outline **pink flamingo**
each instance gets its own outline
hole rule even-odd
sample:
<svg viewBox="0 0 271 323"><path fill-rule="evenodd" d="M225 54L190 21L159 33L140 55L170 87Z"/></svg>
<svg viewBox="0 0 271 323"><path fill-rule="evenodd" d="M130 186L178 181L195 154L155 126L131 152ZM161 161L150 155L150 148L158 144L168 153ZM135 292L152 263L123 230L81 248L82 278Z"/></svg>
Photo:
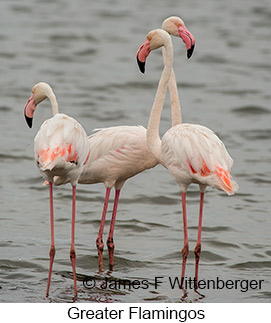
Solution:
<svg viewBox="0 0 271 323"><path fill-rule="evenodd" d="M126 180L146 170L156 166L158 163L157 159L150 153L147 143L146 136L146 129L141 126L119 126L102 129L89 137L89 142L91 154L79 178L78 183L85 184L104 183L106 189L106 193L101 221L96 243L98 253L99 271L103 271L103 253L104 247L103 238L103 234L107 211L111 189L115 186L115 196L109 232L107 240L107 244L109 256L109 269L113 271L114 259L114 243L113 238L115 223L120 192ZM164 21L163 25L166 30L173 35L181 38L188 46L191 33L186 29L182 20L177 17L170 17ZM172 68L172 73L169 84L169 90L171 99L172 113L172 126L181 122L180 107L174 72ZM58 176L54 181L55 185L63 184L66 180ZM194 37L193 44L187 48L188 58L192 55L194 44Z"/></svg>
<svg viewBox="0 0 271 323"><path fill-rule="evenodd" d="M89 156L89 145L86 133L81 125L74 119L64 114L59 114L58 104L54 93L51 87L46 83L41 82L35 85L32 90L32 93L24 109L25 118L29 127L31 128L34 113L38 104L47 98L50 100L53 113L53 117L45 121L41 126L34 140L34 151L36 163L44 179L49 182L51 233L51 246L49 254L50 258L49 272L46 295L49 296L49 291L53 264L55 253L54 230L53 193L53 180L55 176L60 176L72 185L73 196L72 203L72 222L71 241L70 256L73 272L75 298L77 296L76 273L76 257L74 244L75 234L75 213L76 191L76 186L84 164L86 163Z"/></svg>
<svg viewBox="0 0 271 323"><path fill-rule="evenodd" d="M233 181L230 172L233 162L222 141L216 136L212 130L200 125L184 123L175 125L165 133L161 140L159 136L159 125L168 83L171 75L173 62L173 49L171 40L168 33L163 30L156 29L150 32L147 36L146 41L142 44L137 53L137 58L140 70L144 72L146 59L150 52L163 46L165 50L164 68L159 83L150 116L147 131L147 142L150 150L163 166L167 168L176 181L181 191L183 217L184 235L184 245L182 251L183 258L182 265L181 282L183 285L187 257L189 249L188 240L186 206L186 193L188 186L192 183L198 184L200 188L200 204L198 230L197 242L194 250L195 256L195 282L197 287L198 275L198 268L201 250L201 235L204 195L207 186L211 186L220 190L225 191L228 195L232 195L238 188L237 182ZM192 35L187 35L186 42L188 50L193 43L193 39Z"/></svg>
<svg viewBox="0 0 271 323"><path fill-rule="evenodd" d="M121 190L126 180L140 173L157 165L158 161L150 152L147 145L146 136L146 129L142 126L119 126L115 127L105 128L88 137L91 154L89 159L84 167L79 179L79 184L85 184L104 183L106 189L106 193L101 221L96 243L98 253L99 271L103 271L103 251L104 247L103 238L103 233L111 188L115 187L115 196L110 226L107 240L107 244L109 256L109 270L113 271L114 259L114 244L113 237L118 203Z"/></svg>

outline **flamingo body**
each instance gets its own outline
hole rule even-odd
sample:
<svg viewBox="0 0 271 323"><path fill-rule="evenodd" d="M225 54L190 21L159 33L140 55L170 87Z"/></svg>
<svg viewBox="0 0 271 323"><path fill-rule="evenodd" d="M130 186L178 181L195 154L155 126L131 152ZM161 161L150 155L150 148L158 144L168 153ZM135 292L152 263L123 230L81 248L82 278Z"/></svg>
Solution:
<svg viewBox="0 0 271 323"><path fill-rule="evenodd" d="M34 140L34 152L37 165L44 178L49 182L53 181L54 176L58 176L65 177L66 182L71 182L72 186L76 184L78 180L84 164L89 154L89 147L86 133L82 126L74 119L64 114L57 113L57 114L43 123Z"/></svg>
<svg viewBox="0 0 271 323"><path fill-rule="evenodd" d="M233 164L233 160L228 153L223 143L213 131L206 127L200 125L183 123L175 126L166 132L161 141L162 164L167 168L178 184L182 192L186 192L190 183L195 183L200 185L202 191L204 191L206 186L210 186L224 191L231 196L238 187L237 183L233 181L230 175L230 171Z"/></svg>
<svg viewBox="0 0 271 323"><path fill-rule="evenodd" d="M79 183L88 184L104 182L105 186L110 188L114 186L120 190L124 183L127 179L136 175L147 169L151 168L157 165L158 161L150 152L147 145L146 134L146 129L142 126L119 126L98 130L100 131L88 137L91 154L83 170L79 179Z"/></svg>

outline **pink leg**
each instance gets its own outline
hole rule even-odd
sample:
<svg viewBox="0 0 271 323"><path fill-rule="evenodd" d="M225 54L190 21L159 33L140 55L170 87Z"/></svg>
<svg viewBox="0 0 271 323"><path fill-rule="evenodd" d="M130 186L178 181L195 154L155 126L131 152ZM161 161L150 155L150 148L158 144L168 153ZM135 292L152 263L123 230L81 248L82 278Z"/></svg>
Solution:
<svg viewBox="0 0 271 323"><path fill-rule="evenodd" d="M198 231L197 242L194 250L195 256L195 285L197 289L198 275L199 262L201 250L201 238L202 224L203 212L204 196L204 192L201 192L200 199L200 207L199 216Z"/></svg>
<svg viewBox="0 0 271 323"><path fill-rule="evenodd" d="M73 272L74 286L74 294L76 298L77 296L77 291L76 272L76 256L74 244L75 244L75 213L76 195L76 186L74 186L72 187L73 191L72 212L72 222L71 239L70 258L71 260Z"/></svg>
<svg viewBox="0 0 271 323"><path fill-rule="evenodd" d="M113 270L114 260L114 245L113 238L115 223L117 211L118 204L120 192L121 191L116 189L115 194L115 199L114 204L111 221L110 228L107 241L107 245L109 254L109 270L111 271Z"/></svg>
<svg viewBox="0 0 271 323"><path fill-rule="evenodd" d="M107 188L106 190L106 194L104 204L103 212L101 220L100 227L96 243L98 254L99 267L99 271L102 272L103 268L103 251L104 247L103 238L103 233L105 222L107 210L109 199L111 188Z"/></svg>
<svg viewBox="0 0 271 323"><path fill-rule="evenodd" d="M53 186L52 182L49 182L49 186L50 204L50 213L51 231L51 245L49 253L50 259L49 272L47 286L46 296L48 297L49 295L49 293L51 278L53 264L55 253L54 233L54 221L53 202Z"/></svg>
<svg viewBox="0 0 271 323"><path fill-rule="evenodd" d="M183 286L183 282L184 280L186 263L189 250L188 239L187 221L186 208L186 193L182 192L181 194L182 200L183 219L184 240L184 245L182 251L183 258L182 263L181 283L181 287Z"/></svg>

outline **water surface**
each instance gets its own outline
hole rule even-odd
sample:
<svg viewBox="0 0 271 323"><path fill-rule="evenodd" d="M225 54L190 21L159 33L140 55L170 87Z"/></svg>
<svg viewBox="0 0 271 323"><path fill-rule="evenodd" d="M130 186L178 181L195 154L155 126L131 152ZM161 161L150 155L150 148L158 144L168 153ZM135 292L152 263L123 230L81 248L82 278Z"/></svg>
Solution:
<svg viewBox="0 0 271 323"><path fill-rule="evenodd" d="M35 116L33 129L28 129L23 117L23 108L34 84L43 81L50 83L56 93L61 111L75 117L90 134L92 129L117 125L146 125L162 67L161 53L154 51L148 61L146 75L139 74L134 55L150 29L159 28L163 20L170 15L180 15L197 40L193 58L187 61L183 43L174 38L175 58L174 64L185 122L198 123L212 128L221 138L235 161L232 173L241 188L232 198L211 188L207 190L204 212L200 272L200 279L245 280L264 280L262 287L244 292L241 288L203 290L204 298L188 289L186 294L177 288L171 289L169 278L179 277L181 268L181 251L183 240L180 194L177 185L161 165L129 180L122 191L115 231L115 267L113 273L108 273L107 249L104 254L105 272L97 274L96 240L104 197L104 184L78 186L76 237L78 285L78 301L137 302L147 301L154 302L271 302L270 177L270 121L271 117L270 96L270 8L267 1L181 1L86 1L29 1L2 1L0 5L0 82L1 146L0 157L1 219L0 302L70 302L73 297L73 285L69 255L71 216L71 189L69 185L55 188L55 235L57 251L53 271L50 298L45 297L49 261L48 256L50 240L48 188L42 186L43 181L33 161L33 139L42 122L52 114L48 102L41 103ZM196 241L199 201L198 187L191 186L188 196L188 219L190 251L187 266L187 277L193 277L194 271L193 249ZM148 288L103 290L101 286L106 277L118 279L149 281ZM170 107L167 99L161 124L161 136L170 126ZM87 276L96 279L96 286L91 290L84 287L83 281ZM155 290L155 277L164 277L160 286ZM111 218L109 214L105 229L105 239Z"/></svg>

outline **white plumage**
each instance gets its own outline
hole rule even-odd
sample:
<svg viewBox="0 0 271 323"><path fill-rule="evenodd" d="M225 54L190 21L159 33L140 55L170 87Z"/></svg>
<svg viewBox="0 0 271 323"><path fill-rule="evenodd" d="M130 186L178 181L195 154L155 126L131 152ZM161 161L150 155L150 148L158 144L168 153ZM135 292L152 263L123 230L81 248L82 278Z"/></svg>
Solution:
<svg viewBox="0 0 271 323"><path fill-rule="evenodd" d="M90 150L90 155L89 159L84 167L78 183L89 184L100 182L104 182L106 187L116 187L116 189L121 189L127 179L145 170L156 166L158 162L150 152L147 145L146 134L146 129L142 126L118 126L99 130L88 138Z"/></svg>
<svg viewBox="0 0 271 323"><path fill-rule="evenodd" d="M230 172L233 162L222 141L215 135L213 131L203 126L194 124L180 124L168 130L163 137L161 142L162 162L176 180L182 192L186 192L187 188L190 183L198 183L203 191L207 185L224 191L231 196L238 187L237 183L230 177Z"/></svg>
<svg viewBox="0 0 271 323"><path fill-rule="evenodd" d="M45 179L49 182L53 181L54 176L58 176L65 177L65 182L71 182L72 185L76 185L82 170L84 162L85 162L89 154L89 146L87 136L82 126L74 119L64 114L59 113L47 120L42 124L34 140L34 147L35 159L40 171Z"/></svg>

